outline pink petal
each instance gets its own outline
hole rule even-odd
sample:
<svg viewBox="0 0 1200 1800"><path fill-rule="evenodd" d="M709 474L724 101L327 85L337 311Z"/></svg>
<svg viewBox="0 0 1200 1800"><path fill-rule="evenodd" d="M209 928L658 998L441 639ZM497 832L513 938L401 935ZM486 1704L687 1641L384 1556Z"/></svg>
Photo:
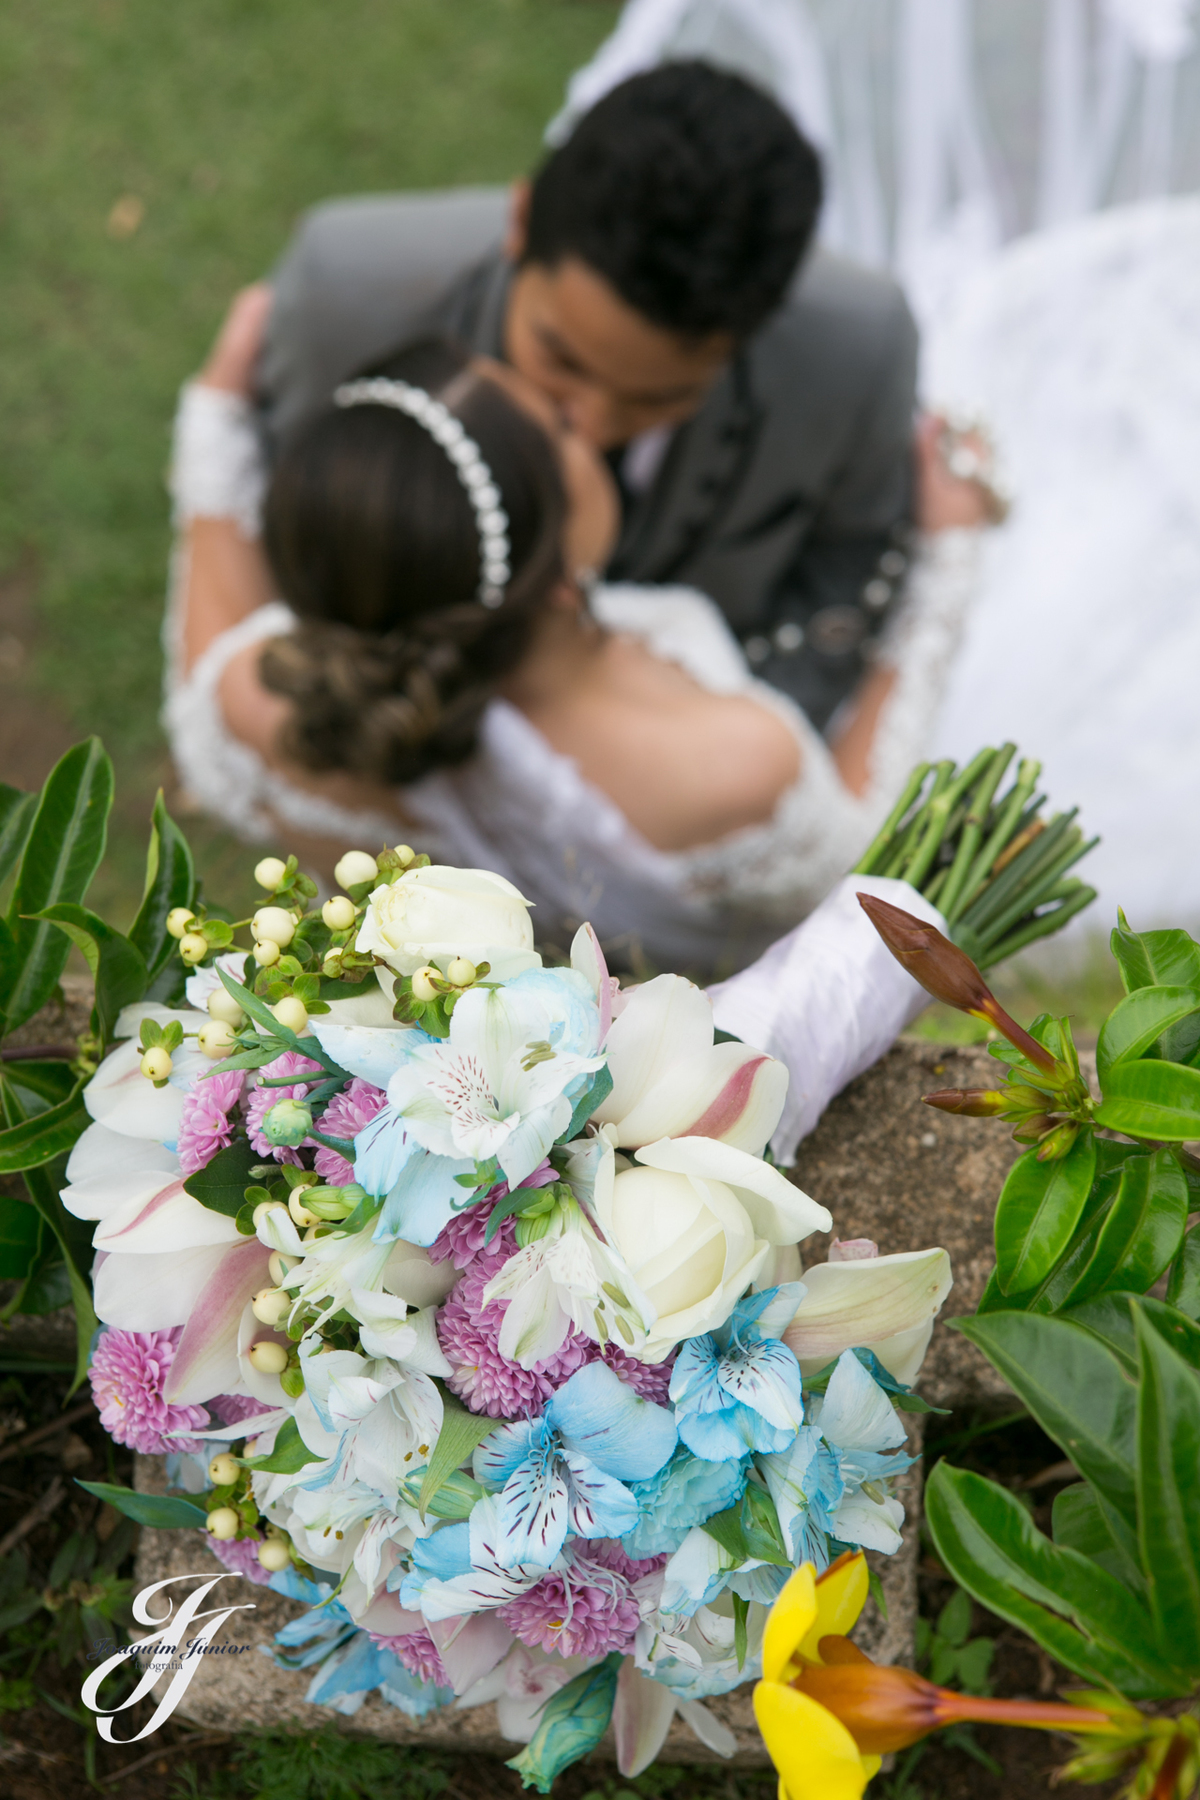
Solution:
<svg viewBox="0 0 1200 1800"><path fill-rule="evenodd" d="M246 1304L266 1281L270 1252L255 1238L243 1239L228 1249L199 1296L188 1319L164 1389L164 1397L172 1403L201 1401L233 1388L239 1381L238 1329Z"/></svg>

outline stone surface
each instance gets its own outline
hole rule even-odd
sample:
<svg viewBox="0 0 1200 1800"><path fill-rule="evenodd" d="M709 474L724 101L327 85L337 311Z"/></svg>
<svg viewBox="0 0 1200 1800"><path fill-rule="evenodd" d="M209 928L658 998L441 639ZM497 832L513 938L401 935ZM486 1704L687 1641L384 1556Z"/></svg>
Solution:
<svg viewBox="0 0 1200 1800"><path fill-rule="evenodd" d="M937 1087L995 1085L1001 1069L980 1047L945 1048L904 1041L832 1103L816 1132L801 1147L795 1178L833 1213L839 1238L871 1237L884 1253L940 1243L951 1255L956 1279L944 1317L973 1311L991 1269L992 1213L1007 1170L1017 1152L1004 1127L994 1122L952 1118L921 1106L921 1096ZM314 1725L327 1718L349 1733L376 1736L393 1742L512 1755L516 1747L500 1735L493 1706L454 1711L417 1723L373 1695L351 1718L304 1702L309 1675L277 1668L265 1652L273 1633L303 1608L231 1576L226 1602L252 1603L255 1610L234 1613L219 1641L254 1645L253 1651L237 1658L206 1658L179 1711L199 1727L224 1728L232 1717L251 1726ZM922 1476L919 1461L896 1486L906 1509L905 1546L894 1558L870 1557L882 1580L887 1618L870 1601L855 1636L878 1662L912 1662ZM1001 1404L1007 1391L986 1362L943 1321L938 1324L920 1384L922 1393L936 1405ZM138 1587L175 1575L222 1572L200 1533L142 1531L137 1570ZM754 1725L748 1689L706 1702L738 1738L737 1765L762 1767L767 1758ZM667 1762L709 1762L715 1759L677 1718L662 1754ZM162 1459L138 1458L136 1480L147 1491L163 1491ZM822 1259L829 1240L816 1237L804 1246L807 1261ZM911 1450L920 1454L920 1417L909 1414ZM606 1739L595 1755L611 1763L614 1747Z"/></svg>

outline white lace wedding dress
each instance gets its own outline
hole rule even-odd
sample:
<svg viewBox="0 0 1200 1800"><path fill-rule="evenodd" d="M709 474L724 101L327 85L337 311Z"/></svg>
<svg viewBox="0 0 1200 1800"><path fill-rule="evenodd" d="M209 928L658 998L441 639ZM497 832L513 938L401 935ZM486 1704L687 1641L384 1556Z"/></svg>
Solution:
<svg viewBox="0 0 1200 1800"><path fill-rule="evenodd" d="M861 854L923 749L974 584L978 534L952 531L930 541L914 565L909 592L881 653L899 674L876 735L869 792L857 800L841 786L826 745L791 701L753 678L736 641L713 603L692 590L601 586L592 604L608 629L635 634L713 693L748 693L786 722L799 743L803 769L769 820L698 848L674 853L659 851L508 702L495 698L484 711L478 753L464 766L440 771L396 793L414 842L437 860L501 872L536 904L539 939L565 942L577 923L587 917L619 961L722 973L744 965L812 910ZM178 602L168 609L166 724L181 781L198 802L242 837L286 846L287 828L373 851L396 835L396 820L353 812L288 784L229 732L217 690L224 670L239 651L290 631L294 615L279 601L261 608L216 638L184 674ZM232 516L246 533L255 533L264 477L247 409L236 398L192 385L186 389L177 421L173 475L177 522L200 516Z"/></svg>

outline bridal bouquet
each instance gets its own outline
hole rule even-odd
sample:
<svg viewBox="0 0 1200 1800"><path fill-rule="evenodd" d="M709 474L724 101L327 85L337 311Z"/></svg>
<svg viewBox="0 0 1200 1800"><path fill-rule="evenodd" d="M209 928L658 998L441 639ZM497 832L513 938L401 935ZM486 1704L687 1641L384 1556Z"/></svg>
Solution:
<svg viewBox="0 0 1200 1800"><path fill-rule="evenodd" d="M496 1700L501 1730L527 1747L511 1764L540 1791L614 1726L621 1770L632 1775L653 1760L677 1711L713 1750L732 1751L732 1733L703 1702L761 1674L764 1619L794 1567L824 1568L849 1549L896 1550L904 1512L891 1483L909 1463L901 1412L924 1407L910 1390L951 1275L942 1249L878 1257L869 1243L835 1245L828 1261L802 1271L796 1245L833 1220L779 1170L766 1150L786 1105L785 1064L715 1028L710 997L674 974L621 991L587 925L576 935L568 967L543 966L522 896L497 874L439 867L404 846L375 858L351 851L336 870L343 892L323 904L292 858L257 865L265 897L239 949L234 926L184 905L166 920L188 970L185 1005L128 1005L82 1098L92 1121L71 1152L63 1205L95 1226L95 1309L103 1324L89 1372L106 1427L120 1443L169 1456L172 1480L192 1497L159 1502L163 1520L202 1525L225 1566L313 1606L279 1634L279 1658L313 1673L307 1697L351 1712L373 1690L411 1715Z"/></svg>

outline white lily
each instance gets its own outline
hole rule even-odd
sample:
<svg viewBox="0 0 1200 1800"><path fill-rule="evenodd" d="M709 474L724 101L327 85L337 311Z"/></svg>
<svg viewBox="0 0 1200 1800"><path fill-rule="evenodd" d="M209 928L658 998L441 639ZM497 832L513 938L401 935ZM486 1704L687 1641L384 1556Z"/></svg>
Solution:
<svg viewBox="0 0 1200 1800"><path fill-rule="evenodd" d="M607 1033L606 1048L614 1089L593 1114L596 1123L613 1125L619 1147L638 1147L664 1138L703 1137L718 1140L759 1156L783 1110L789 1080L785 1066L745 1043L714 1044L713 1006L704 992L680 976L664 974L631 991Z"/></svg>
<svg viewBox="0 0 1200 1800"><path fill-rule="evenodd" d="M937 1315L954 1282L949 1257L942 1248L811 1265L803 1272L805 1295L782 1339L793 1351L806 1374L816 1372L850 1347L869 1348L897 1381L910 1386L919 1372Z"/></svg>
<svg viewBox="0 0 1200 1800"><path fill-rule="evenodd" d="M173 1148L178 1138L185 1092L173 1079L159 1089L140 1072L143 1052L138 1041L122 1043L106 1057L81 1095L90 1117L121 1136L156 1140ZM197 1030L207 1019L207 1015L194 1014ZM176 1069L184 1053L176 1053Z"/></svg>

